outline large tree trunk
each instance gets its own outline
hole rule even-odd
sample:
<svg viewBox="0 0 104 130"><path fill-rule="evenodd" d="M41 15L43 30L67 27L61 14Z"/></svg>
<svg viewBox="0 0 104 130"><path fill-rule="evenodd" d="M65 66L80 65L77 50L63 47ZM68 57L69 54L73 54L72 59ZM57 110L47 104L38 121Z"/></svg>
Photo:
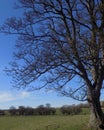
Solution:
<svg viewBox="0 0 104 130"><path fill-rule="evenodd" d="M90 106L91 114L90 112L90 117L89 126L95 130L104 130L104 116L103 112L101 108L100 101L100 94L99 93L101 92L96 92L94 89L88 96L88 101Z"/></svg>

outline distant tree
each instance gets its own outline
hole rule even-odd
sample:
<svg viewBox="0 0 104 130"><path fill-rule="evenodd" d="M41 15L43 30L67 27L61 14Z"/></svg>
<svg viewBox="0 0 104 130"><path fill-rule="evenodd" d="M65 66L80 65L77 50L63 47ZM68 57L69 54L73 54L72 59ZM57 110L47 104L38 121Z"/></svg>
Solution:
<svg viewBox="0 0 104 130"><path fill-rule="evenodd" d="M87 103L82 103L77 106L80 106L82 108L89 108L89 104Z"/></svg>
<svg viewBox="0 0 104 130"><path fill-rule="evenodd" d="M40 105L36 108L44 108L46 106L42 105Z"/></svg>
<svg viewBox="0 0 104 130"><path fill-rule="evenodd" d="M47 115L51 115L51 104L47 103L45 107L45 114Z"/></svg>
<svg viewBox="0 0 104 130"><path fill-rule="evenodd" d="M66 96L74 98L74 99L83 101L87 100L89 103L91 111L90 121L90 125L96 129L104 128L104 115L101 108L100 101L101 89L103 88L104 72L104 0L18 0L17 8L22 8L24 12L20 18L13 17L7 20L1 28L1 32L8 34L13 34L18 35L18 39L16 42L16 47L14 55L16 61L11 64L11 69L7 69L8 74L12 76L15 81L17 87L25 87L29 85L34 86L35 81L40 83L36 86L30 88L34 90L40 89L44 87L54 89L59 92ZM69 82L73 80L79 80L75 87Z"/></svg>
<svg viewBox="0 0 104 130"><path fill-rule="evenodd" d="M70 114L70 113L67 108L69 107L65 105L66 106L62 106L60 109L62 113L62 114L67 115L65 114Z"/></svg>
<svg viewBox="0 0 104 130"><path fill-rule="evenodd" d="M45 107L45 114L48 115L55 115L56 111L56 109L52 107L51 108L51 104L47 103Z"/></svg>
<svg viewBox="0 0 104 130"><path fill-rule="evenodd" d="M60 109L62 113L62 114L67 115L74 115L79 114L82 110L80 106L78 106L72 105L70 106L65 105L60 108Z"/></svg>
<svg viewBox="0 0 104 130"><path fill-rule="evenodd" d="M1 116L5 115L5 111L4 110L0 110L0 116Z"/></svg>
<svg viewBox="0 0 104 130"><path fill-rule="evenodd" d="M56 109L55 108L51 108L51 114L54 115L55 115L56 111Z"/></svg>
<svg viewBox="0 0 104 130"><path fill-rule="evenodd" d="M25 110L24 114L27 115L33 115L34 113L34 109L30 107L26 107Z"/></svg>
<svg viewBox="0 0 104 130"><path fill-rule="evenodd" d="M44 105L39 105L37 108L37 113L40 115L45 115L45 109Z"/></svg>
<svg viewBox="0 0 104 130"><path fill-rule="evenodd" d="M46 106L48 108L52 107L51 106L51 104L47 103Z"/></svg>
<svg viewBox="0 0 104 130"><path fill-rule="evenodd" d="M9 109L10 116L11 115L13 116L17 114L17 111L15 107L13 106L12 105Z"/></svg>
<svg viewBox="0 0 104 130"><path fill-rule="evenodd" d="M46 104L46 106L42 105L39 105L35 110L35 114L38 115L54 115L56 113L56 109L51 107L51 105L50 104Z"/></svg>
<svg viewBox="0 0 104 130"><path fill-rule="evenodd" d="M74 115L81 113L82 112L82 108L79 106L71 106L72 112L72 114L76 114Z"/></svg>
<svg viewBox="0 0 104 130"><path fill-rule="evenodd" d="M19 106L18 111L20 116L21 115L25 115L25 107L23 106Z"/></svg>

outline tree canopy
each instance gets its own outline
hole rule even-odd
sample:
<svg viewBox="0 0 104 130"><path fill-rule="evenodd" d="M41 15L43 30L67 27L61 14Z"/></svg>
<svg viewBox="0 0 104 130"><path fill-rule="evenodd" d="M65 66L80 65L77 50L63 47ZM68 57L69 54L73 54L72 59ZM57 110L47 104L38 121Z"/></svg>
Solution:
<svg viewBox="0 0 104 130"><path fill-rule="evenodd" d="M18 0L18 3L16 4L16 8L22 8L23 12L24 12L22 16L18 17L13 17L6 20L0 31L4 33L17 35L16 48L14 55L14 62L11 63L11 68L6 70L8 74L12 76L15 82L15 86L19 88L29 86L33 90L44 88L57 90L64 95L72 97L78 100L88 100L91 107L92 112L94 115L95 119L100 120L98 124L94 122L93 126L97 125L96 128L104 127L104 117L101 108L99 100L100 100L100 94L103 87L104 73L104 0ZM71 81L75 82L76 80L80 80L73 86ZM37 82L39 84L36 86Z"/></svg>
<svg viewBox="0 0 104 130"><path fill-rule="evenodd" d="M104 75L104 8L104 4L103 0L91 0L93 1L87 0L86 1L80 0L19 0L19 2L15 7L24 9L23 17L13 17L7 20L4 25L0 30L8 34L15 34L19 36L16 42L16 49L14 55L15 61L11 63L11 69L7 71L12 75L17 87L22 87L30 85L34 89L39 89L45 87L49 87L58 91L67 96L70 96L76 99L81 100L86 100L86 96L87 92L86 89L86 85L94 88L98 84L100 79L101 88L103 83ZM69 82L76 79L78 79L80 83L79 87L79 83L73 88ZM37 83L37 80L41 81L40 86L35 86L35 80ZM95 89L100 89L99 87Z"/></svg>

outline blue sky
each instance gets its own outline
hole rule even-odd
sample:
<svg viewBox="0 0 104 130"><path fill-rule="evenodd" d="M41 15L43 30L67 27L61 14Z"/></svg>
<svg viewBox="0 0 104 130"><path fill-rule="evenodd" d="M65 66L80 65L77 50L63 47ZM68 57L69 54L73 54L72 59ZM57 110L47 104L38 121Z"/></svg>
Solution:
<svg viewBox="0 0 104 130"><path fill-rule="evenodd" d="M11 36L3 35L5 34L0 34L0 109L7 109L13 106L17 107L22 105L25 106L37 107L39 105L48 103L52 104L50 105L56 107L61 106L67 104L72 104L81 103L66 97L63 97L59 95L58 94L51 91L52 92L46 92L42 90L38 91L29 92L24 89L20 90L18 90L12 87L11 81L10 77L7 76L4 71L3 72L5 66L8 66L8 64L12 59L12 54L14 50L15 37ZM0 0L0 25L3 23L5 19L14 15L19 15L17 14L21 12L17 12L19 11L13 9L13 3L18 0Z"/></svg>

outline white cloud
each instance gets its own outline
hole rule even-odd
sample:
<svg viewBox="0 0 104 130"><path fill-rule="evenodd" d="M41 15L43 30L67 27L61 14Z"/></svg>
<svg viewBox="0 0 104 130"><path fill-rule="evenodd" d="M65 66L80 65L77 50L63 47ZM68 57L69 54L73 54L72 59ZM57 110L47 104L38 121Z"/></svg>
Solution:
<svg viewBox="0 0 104 130"><path fill-rule="evenodd" d="M21 92L21 93L20 97L23 98L25 98L30 96L30 93L26 91L25 91Z"/></svg>
<svg viewBox="0 0 104 130"><path fill-rule="evenodd" d="M26 98L30 96L30 93L25 91L24 91L20 93L14 93L10 91L6 92L0 92L0 103L4 103L5 102L18 100Z"/></svg>
<svg viewBox="0 0 104 130"><path fill-rule="evenodd" d="M14 100L15 98L11 93L7 92L1 92L0 95L0 102L5 102Z"/></svg>

